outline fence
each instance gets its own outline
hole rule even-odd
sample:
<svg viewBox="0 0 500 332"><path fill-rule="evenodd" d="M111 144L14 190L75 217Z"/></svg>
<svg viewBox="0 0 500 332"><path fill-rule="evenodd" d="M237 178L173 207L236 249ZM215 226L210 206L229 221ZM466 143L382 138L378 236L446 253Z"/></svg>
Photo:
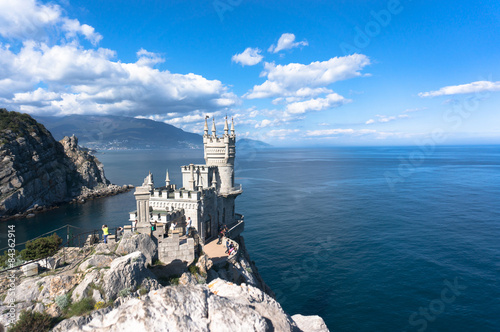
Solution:
<svg viewBox="0 0 500 332"><path fill-rule="evenodd" d="M72 233L71 230L83 230L80 228L68 224L43 234L22 243L16 244L14 248L8 247L0 249L0 255L7 250L17 248L21 246L25 246L27 243L48 235L51 235L66 228L66 241L63 241L58 250L65 247L82 247L86 245L92 245L101 241L102 230L95 230L83 232L80 232L76 234ZM53 255L48 255L48 256L33 260L2 270L0 270L0 274L11 270L16 269L28 264L46 259ZM114 234L117 242L120 236L121 238L121 233L118 228L109 228L109 235Z"/></svg>

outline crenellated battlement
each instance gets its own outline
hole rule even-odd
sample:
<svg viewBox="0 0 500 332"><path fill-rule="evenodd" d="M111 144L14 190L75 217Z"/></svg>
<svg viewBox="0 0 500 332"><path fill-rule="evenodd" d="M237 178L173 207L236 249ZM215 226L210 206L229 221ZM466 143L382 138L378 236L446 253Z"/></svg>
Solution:
<svg viewBox="0 0 500 332"><path fill-rule="evenodd" d="M171 183L168 169L165 178L165 185L158 188L154 185L153 174L149 173L145 179L142 186L136 188L135 196L137 203L137 210L129 216L138 220L137 227L144 232L149 232L151 222L163 224L163 228L167 229L174 221L183 223L191 217L192 227L198 231L203 241L215 237L221 225L232 225L235 221L235 198L242 193L242 186L234 183L234 163L236 152L236 138L233 120L230 128L226 117L223 136L217 137L214 119L213 122L211 135L209 135L206 118L203 139L205 164L191 164L181 166L182 180L181 189Z"/></svg>

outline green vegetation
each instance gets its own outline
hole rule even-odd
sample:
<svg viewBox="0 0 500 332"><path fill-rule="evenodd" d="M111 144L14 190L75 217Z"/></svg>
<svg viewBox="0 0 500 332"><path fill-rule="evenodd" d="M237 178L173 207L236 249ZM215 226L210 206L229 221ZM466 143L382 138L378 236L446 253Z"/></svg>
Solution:
<svg viewBox="0 0 500 332"><path fill-rule="evenodd" d="M26 249L22 250L21 255L22 259L27 261L30 260L39 259L51 256L57 252L59 248L62 243L62 239L58 235L54 233L53 235L36 239L36 240L26 242Z"/></svg>
<svg viewBox="0 0 500 332"><path fill-rule="evenodd" d="M29 311L23 310L20 315L19 319L13 326L9 328L9 332L30 332L35 331L39 332L44 331L49 331L52 326L54 322L53 318L49 315L45 313L41 313L34 311Z"/></svg>
<svg viewBox="0 0 500 332"><path fill-rule="evenodd" d="M180 276L175 274L174 274L167 277L159 277L158 280L161 285L164 286L178 285L179 283Z"/></svg>
<svg viewBox="0 0 500 332"><path fill-rule="evenodd" d="M5 109L1 108L0 111L0 138L2 143L6 143L5 137L1 137L3 131L7 130L11 130L19 136L23 137L26 133L35 132L42 132L47 135L51 135L42 124L40 124L29 115L24 113L14 112L10 112Z"/></svg>
<svg viewBox="0 0 500 332"><path fill-rule="evenodd" d="M131 289L129 288L125 288L120 291L118 295L121 297L126 297L130 295L131 293Z"/></svg>
<svg viewBox="0 0 500 332"><path fill-rule="evenodd" d="M92 298L85 298L77 302L71 304L68 309L67 314L68 317L75 316L81 316L90 312L94 310L95 302Z"/></svg>
<svg viewBox="0 0 500 332"><path fill-rule="evenodd" d="M189 271L192 275L199 274L199 269L195 264L191 264L191 266L190 264L188 268L189 270Z"/></svg>
<svg viewBox="0 0 500 332"><path fill-rule="evenodd" d="M141 296L147 294L148 292L148 290L146 288L142 287L139 289L139 293Z"/></svg>
<svg viewBox="0 0 500 332"><path fill-rule="evenodd" d="M68 294L64 294L56 297L55 300L56 305L60 308L58 309L64 310L70 305L71 301L70 296L69 298Z"/></svg>
<svg viewBox="0 0 500 332"><path fill-rule="evenodd" d="M4 269L9 268L11 264L8 264L12 261L12 266L16 266L21 264L25 261L23 261L20 253L17 249L9 254L7 250L0 256L0 270ZM9 261L10 258L10 262Z"/></svg>

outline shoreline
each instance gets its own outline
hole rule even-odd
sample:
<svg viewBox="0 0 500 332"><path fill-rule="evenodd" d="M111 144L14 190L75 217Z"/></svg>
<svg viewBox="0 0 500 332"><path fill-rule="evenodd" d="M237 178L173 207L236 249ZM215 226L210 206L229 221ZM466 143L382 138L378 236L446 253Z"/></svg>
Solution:
<svg viewBox="0 0 500 332"><path fill-rule="evenodd" d="M129 184L120 186L118 185L112 184L104 188L91 190L84 188L83 192L74 198L70 198L65 201L57 202L50 205L42 206L35 204L35 206L23 212L20 212L13 215L4 216L0 216L0 222L16 219L29 218L33 218L37 214L42 213L56 209L66 204L85 204L87 201L102 198L113 196L130 191L134 186Z"/></svg>

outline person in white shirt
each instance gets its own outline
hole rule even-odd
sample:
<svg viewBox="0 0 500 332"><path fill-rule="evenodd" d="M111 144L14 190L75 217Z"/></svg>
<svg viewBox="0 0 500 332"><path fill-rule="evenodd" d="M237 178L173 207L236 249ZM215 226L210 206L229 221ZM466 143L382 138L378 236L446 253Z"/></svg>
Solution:
<svg viewBox="0 0 500 332"><path fill-rule="evenodd" d="M192 226L192 221L190 217L188 217L186 224L186 236L188 235L189 231L189 230Z"/></svg>

